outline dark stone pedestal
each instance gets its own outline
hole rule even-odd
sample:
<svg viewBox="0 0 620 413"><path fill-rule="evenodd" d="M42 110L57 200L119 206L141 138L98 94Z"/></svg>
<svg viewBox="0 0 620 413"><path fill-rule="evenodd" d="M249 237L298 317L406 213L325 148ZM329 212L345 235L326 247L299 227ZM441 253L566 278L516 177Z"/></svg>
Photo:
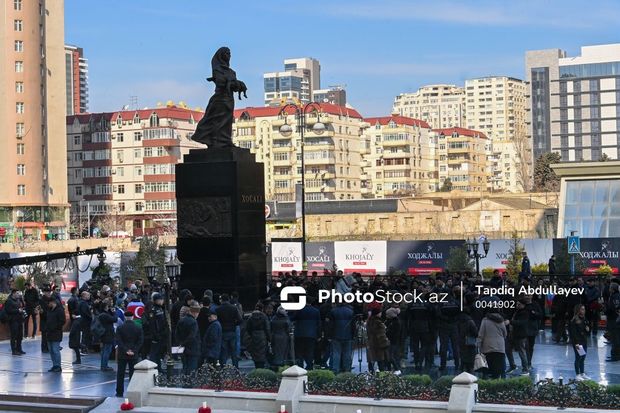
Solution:
<svg viewBox="0 0 620 413"><path fill-rule="evenodd" d="M259 297L264 294L266 273L265 232L264 168L262 163L257 163L249 150L235 147L230 149L214 149L192 150L184 158L184 163L176 165L176 188L178 231L177 245L178 257L183 263L179 288L191 290L195 297L200 298L206 288L217 294L238 291L245 309L251 310Z"/></svg>

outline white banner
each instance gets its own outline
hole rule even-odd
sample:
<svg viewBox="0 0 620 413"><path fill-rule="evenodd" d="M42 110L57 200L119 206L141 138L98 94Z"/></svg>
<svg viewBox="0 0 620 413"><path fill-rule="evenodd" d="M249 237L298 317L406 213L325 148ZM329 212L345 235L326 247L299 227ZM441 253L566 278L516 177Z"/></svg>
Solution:
<svg viewBox="0 0 620 413"><path fill-rule="evenodd" d="M359 272L365 274L385 274L387 270L387 241L343 241L341 242L335 242L335 263L339 269L346 273Z"/></svg>
<svg viewBox="0 0 620 413"><path fill-rule="evenodd" d="M274 242L271 244L272 266L272 273L297 271L302 271L303 267L302 250L302 243L298 242Z"/></svg>

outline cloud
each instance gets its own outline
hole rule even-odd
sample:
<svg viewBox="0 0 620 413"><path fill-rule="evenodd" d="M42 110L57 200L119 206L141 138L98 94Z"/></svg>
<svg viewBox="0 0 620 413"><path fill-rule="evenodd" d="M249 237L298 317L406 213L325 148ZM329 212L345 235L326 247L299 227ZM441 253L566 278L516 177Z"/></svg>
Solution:
<svg viewBox="0 0 620 413"><path fill-rule="evenodd" d="M506 1L487 0L479 1L436 0L432 2L412 0L394 0L372 1L362 0L354 4L343 2L331 2L319 8L334 16L381 20L406 20L488 26L525 26L552 27L569 29L574 28L595 28L607 23L616 24L620 16L620 5L612 1L603 1L585 11L583 1L567 0L562 2L534 0Z"/></svg>

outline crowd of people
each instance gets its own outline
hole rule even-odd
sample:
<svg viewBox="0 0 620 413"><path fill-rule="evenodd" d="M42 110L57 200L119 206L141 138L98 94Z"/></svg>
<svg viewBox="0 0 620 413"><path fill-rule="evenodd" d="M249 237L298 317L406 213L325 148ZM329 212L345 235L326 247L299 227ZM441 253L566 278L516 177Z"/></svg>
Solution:
<svg viewBox="0 0 620 413"><path fill-rule="evenodd" d="M268 283L265 295L246 314L236 293L218 293L207 289L198 297L187 290L171 291L165 286L135 280L125 288L110 280L99 285L87 283L80 288L71 288L71 296L64 302L60 294L62 286L57 283L45 286L39 291L34 285L26 284L25 291L12 290L3 310L10 328L12 355L25 355L22 345L23 338L34 337L38 328L41 334L41 351L50 354L52 365L49 372L60 372L63 329L69 328L68 346L74 351L74 364L80 364L84 355L98 350L101 371L112 371L108 360L115 357L117 369L117 396L123 397L126 369L132 376L135 363L144 358L156 363L162 372L167 354L181 357L183 374L190 374L205 363L216 366L228 363L238 367L240 358L251 359L255 367L277 369L286 365L296 364L307 369L328 368L336 373L352 371L354 364L353 355L357 352L359 364L364 358L368 372L391 371L398 375L410 362L415 371L445 370L474 372L477 354L484 354L487 366L482 372L490 378L502 378L511 373L530 374L534 359L536 339L550 318L553 341L571 346L575 355L575 373L578 379L585 379L584 367L590 336L597 336L602 313L606 316L605 337L611 345L610 362L620 361L620 294L618 281L610 278L602 281L594 277L560 278L555 284L584 288L583 294L564 296L527 295L509 296L488 294L480 287L512 287L548 285L550 280L526 276L514 282L496 272L487 281L470 273L443 273L428 277L346 275L339 271L326 276L296 272L280 274ZM420 298L409 302L318 302L319 291L325 289L341 293L376 293L380 290L395 293L413 293ZM298 311L287 311L280 303L280 291L287 286L303 286L306 292L306 305ZM518 369L514 353L518 354L520 365ZM434 303L432 297L442 297Z"/></svg>

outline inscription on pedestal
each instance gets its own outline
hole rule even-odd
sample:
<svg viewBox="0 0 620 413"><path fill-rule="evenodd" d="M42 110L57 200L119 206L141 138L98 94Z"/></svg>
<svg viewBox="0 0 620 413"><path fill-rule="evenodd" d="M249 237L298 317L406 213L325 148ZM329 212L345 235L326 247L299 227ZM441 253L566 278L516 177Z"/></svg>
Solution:
<svg viewBox="0 0 620 413"><path fill-rule="evenodd" d="M178 231L178 236L182 238L207 238L232 237L232 220L231 201L230 197L200 197L198 198L183 198L177 199Z"/></svg>

